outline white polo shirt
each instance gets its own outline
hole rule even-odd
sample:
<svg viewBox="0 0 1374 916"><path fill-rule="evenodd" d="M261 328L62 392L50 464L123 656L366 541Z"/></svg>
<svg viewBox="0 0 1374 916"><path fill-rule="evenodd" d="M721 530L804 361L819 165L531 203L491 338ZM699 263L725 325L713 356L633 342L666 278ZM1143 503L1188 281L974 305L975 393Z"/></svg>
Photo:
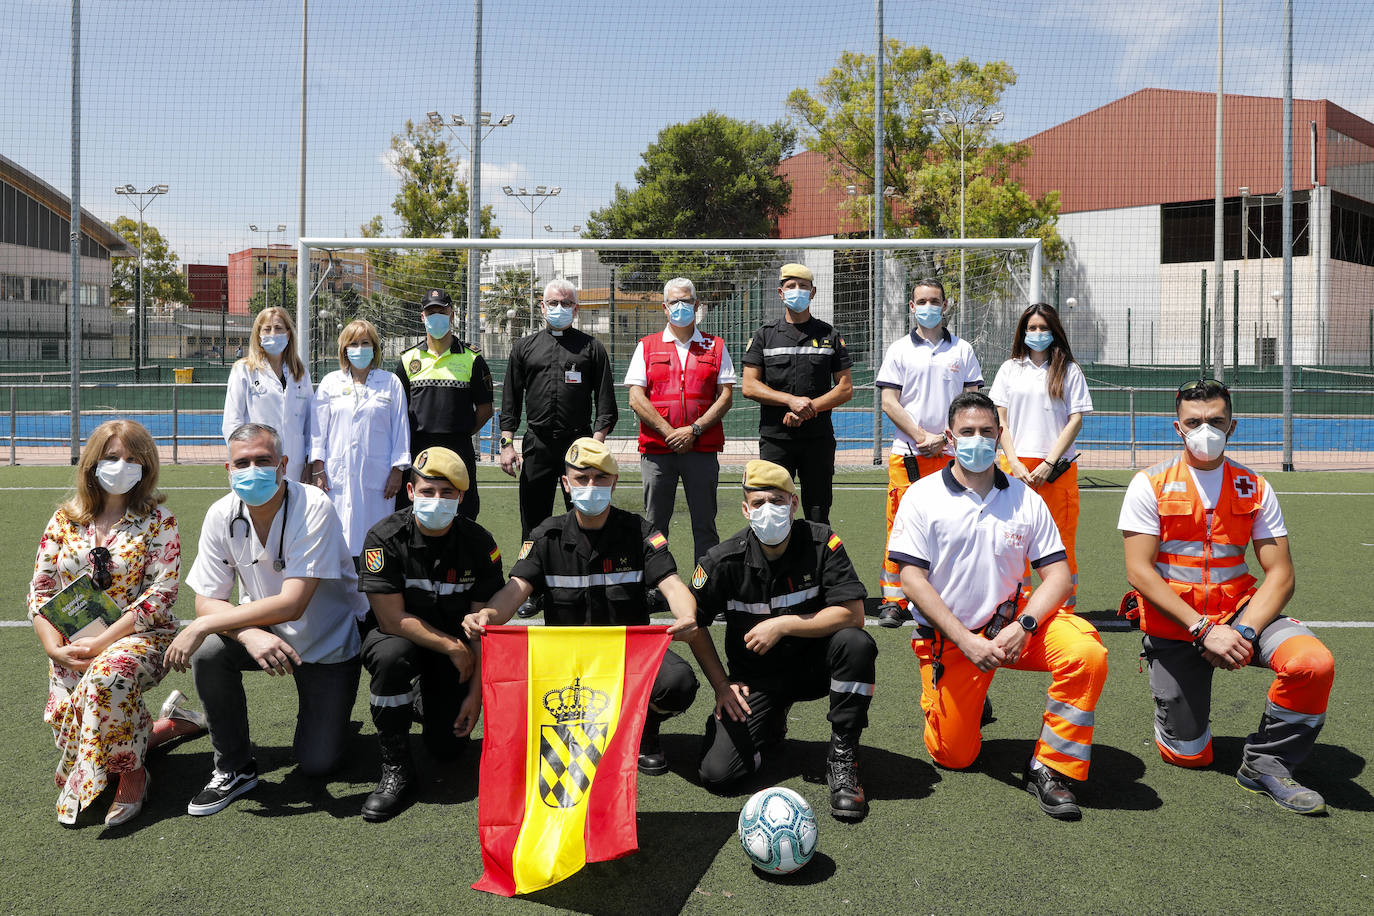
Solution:
<svg viewBox="0 0 1374 916"><path fill-rule="evenodd" d="M300 619L273 625L267 628L293 647L306 663L335 663L358 656L360 642L356 623L368 610L367 598L358 591L357 576L337 514L329 497L317 488L287 480L285 525L280 508L272 522L266 545L260 542L242 500L231 492L215 502L207 512L200 534L198 553L185 584L198 595L228 601L237 580L240 604L279 593L286 578L316 578L320 582ZM285 563L281 571L274 568L279 555Z"/></svg>
<svg viewBox="0 0 1374 916"><path fill-rule="evenodd" d="M929 581L955 616L970 630L978 630L991 619L997 606L1018 592L1027 560L1036 568L1067 558L1057 527L1043 499L1020 481L995 471L995 485L985 498L962 486L949 468L914 482L902 498L894 520L887 555L896 564L916 565L928 571ZM929 625L913 602L911 609L918 623Z"/></svg>
<svg viewBox="0 0 1374 916"><path fill-rule="evenodd" d="M637 345L630 361L624 381L626 386L648 387L647 371L643 353L643 345L641 340ZM685 364L689 347L692 342L704 343L706 339L699 328L695 328L692 336L687 342L679 341L668 326L662 333L662 341L676 344L680 363ZM736 371L722 337L721 342L721 359L717 379L717 385L733 385L737 382Z"/></svg>
<svg viewBox="0 0 1374 916"><path fill-rule="evenodd" d="M1084 374L1076 362L1070 361L1066 369L1062 399L1051 398L1048 391L1049 359L1037 367L1030 358L1008 360L1001 365L992 384L990 396L996 406L1006 409L1013 444L1018 458L1047 458L1058 437L1067 425L1070 414L1091 414L1093 405ZM1077 455L1076 449L1071 445L1064 457L1071 459Z"/></svg>
<svg viewBox="0 0 1374 916"><path fill-rule="evenodd" d="M972 346L946 329L942 338L932 345L915 330L893 342L888 348L875 379L875 388L895 388L899 393L900 404L920 428L933 433L943 432L947 426L949 404L969 384L983 384L982 371ZM891 454L912 455L917 453L916 445L899 427L894 438ZM948 445L945 454L954 454Z"/></svg>

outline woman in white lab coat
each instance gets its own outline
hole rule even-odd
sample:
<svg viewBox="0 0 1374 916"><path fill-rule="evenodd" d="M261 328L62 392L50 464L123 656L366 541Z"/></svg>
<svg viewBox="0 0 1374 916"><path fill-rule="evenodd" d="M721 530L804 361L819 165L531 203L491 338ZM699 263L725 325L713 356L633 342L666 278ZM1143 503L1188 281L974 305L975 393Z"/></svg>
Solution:
<svg viewBox="0 0 1374 916"><path fill-rule="evenodd" d="M268 306L257 315L250 334L248 355L235 362L228 379L222 431L227 443L229 435L242 424L252 422L270 426L278 432L288 464L286 471L287 479L308 482L306 459L310 438L310 423L313 389L309 373L297 353L295 325L286 310Z"/></svg>
<svg viewBox="0 0 1374 916"><path fill-rule="evenodd" d="M339 370L324 376L315 394L310 456L313 482L330 494L341 521L350 554L359 557L365 535L374 524L394 511L393 499L403 484L404 470L410 464L410 434L405 393L396 374L379 368L382 348L378 332L370 322L358 318L347 325L338 337Z"/></svg>

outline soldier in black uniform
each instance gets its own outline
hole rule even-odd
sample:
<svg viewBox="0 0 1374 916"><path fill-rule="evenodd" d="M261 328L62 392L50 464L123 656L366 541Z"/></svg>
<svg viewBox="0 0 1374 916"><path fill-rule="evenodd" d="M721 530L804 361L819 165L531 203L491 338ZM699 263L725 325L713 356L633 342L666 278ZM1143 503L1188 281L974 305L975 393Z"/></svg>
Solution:
<svg viewBox="0 0 1374 916"><path fill-rule="evenodd" d="M858 776L857 750L862 729L866 727L875 681L876 643L864 630L864 590L839 537L828 526L792 517L797 504L792 478L782 466L756 459L745 466L743 510L751 525L709 551L695 569L691 584L700 627L708 626L716 612L726 613L725 647L730 669L728 678L712 642L702 629L691 644L703 673L716 691L716 709L707 722L700 773L703 784L713 790L729 786L758 770L760 752L785 737L787 712L794 701L829 697L832 733L826 769L833 817L851 822L865 818L868 808Z"/></svg>
<svg viewBox="0 0 1374 916"><path fill-rule="evenodd" d="M696 631L695 609L690 593L679 577L666 538L637 514L609 505L618 477L618 465L605 444L588 437L575 440L565 454L564 485L570 489L573 511L543 521L523 544L508 583L480 611L467 616L463 626L471 639L482 635L485 626L507 623L521 603L534 594L543 595L546 626L623 626L651 624L646 593L651 586L659 588L675 618L668 631L678 640L688 640ZM639 772L656 776L668 770L658 737L661 722L689 709L699 685L689 664L672 651L666 652L652 691L638 759Z"/></svg>
<svg viewBox="0 0 1374 916"><path fill-rule="evenodd" d="M386 820L400 811L415 777L409 746L409 733L417 692L422 700L423 737L430 754L441 761L458 757L481 712L480 679L474 678L476 657L462 628L463 616L481 606L504 585L499 550L490 534L476 523L456 514L470 483L466 468L457 453L437 445L418 454L408 486L414 504L381 520L367 533L361 558L360 590L368 594L371 610L364 622L362 660L370 675L371 712L381 747L383 764L380 782L363 804L362 815L368 821Z"/></svg>
<svg viewBox="0 0 1374 916"><path fill-rule="evenodd" d="M503 386L501 413L501 468L513 477L519 468L519 499L522 541L529 539L531 532L553 512L553 496L563 471L563 456L576 438L591 436L603 442L616 425L618 416L610 358L600 341L571 326L577 309L576 288L561 278L547 284L541 305L548 328L517 340L512 349ZM520 425L522 407L527 408L526 426L521 455L517 457L512 440ZM538 612L537 601L523 604L519 616L528 618ZM564 492L565 510L571 507Z"/></svg>
<svg viewBox="0 0 1374 916"><path fill-rule="evenodd" d="M470 486L461 504L460 514L469 519L477 518L480 507L476 476L476 456L471 439L493 415L493 385L488 365L476 348L458 339L452 330L453 308L449 293L436 289L429 291L421 302L421 313L426 329L426 342L403 353L395 372L402 384L407 398L412 455L436 444L457 453L467 469ZM396 508L403 508L410 503L405 490L397 494Z"/></svg>
<svg viewBox="0 0 1374 916"><path fill-rule="evenodd" d="M831 325L812 316L810 308L815 292L813 272L802 264L782 265L778 293L785 306L783 317L756 330L743 356L742 394L760 403L760 457L780 465L797 477L801 485L803 513L808 520L829 524L836 443L830 412L852 399L851 359L844 340Z"/></svg>

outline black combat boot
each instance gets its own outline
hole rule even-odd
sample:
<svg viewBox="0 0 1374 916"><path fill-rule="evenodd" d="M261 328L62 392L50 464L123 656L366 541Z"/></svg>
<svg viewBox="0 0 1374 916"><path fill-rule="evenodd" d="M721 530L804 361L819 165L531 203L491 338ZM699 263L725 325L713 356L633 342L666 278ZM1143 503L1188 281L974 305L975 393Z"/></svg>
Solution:
<svg viewBox="0 0 1374 916"><path fill-rule="evenodd" d="M843 733L837 732L832 734L827 761L827 781L830 792L831 815L837 819L852 822L862 821L868 812L868 805L859 779L857 762L858 732Z"/></svg>
<svg viewBox="0 0 1374 916"><path fill-rule="evenodd" d="M406 805L406 799L416 780L415 771L409 745L409 734L380 736L382 763L382 773L377 787L366 799L362 808L362 817L369 822L385 821L399 813Z"/></svg>
<svg viewBox="0 0 1374 916"><path fill-rule="evenodd" d="M662 750L659 731L661 724L667 717L651 709L647 711L645 723L639 747L638 762L639 773L655 776L668 772L666 757Z"/></svg>

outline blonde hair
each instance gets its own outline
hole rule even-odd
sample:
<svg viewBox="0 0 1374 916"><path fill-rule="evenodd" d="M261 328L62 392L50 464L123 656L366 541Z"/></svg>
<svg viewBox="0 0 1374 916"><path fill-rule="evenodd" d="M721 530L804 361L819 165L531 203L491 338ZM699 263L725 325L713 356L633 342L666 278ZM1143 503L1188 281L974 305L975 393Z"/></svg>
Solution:
<svg viewBox="0 0 1374 916"><path fill-rule="evenodd" d="M78 524L90 524L103 509L107 495L96 479L96 468L110 440L116 438L123 444L127 452L143 469L142 477L128 495L128 511L139 517L146 516L165 500L165 495L157 490L160 463L155 442L145 427L134 421L121 419L103 423L90 434L77 462L73 495L60 507L69 519Z"/></svg>
<svg viewBox="0 0 1374 916"><path fill-rule="evenodd" d="M373 324L365 319L355 319L343 328L338 337L338 358L341 369L348 370L351 365L347 358L346 347L361 334L373 346L373 357L368 369L376 369L380 366L381 358L381 343L379 333Z"/></svg>
<svg viewBox="0 0 1374 916"><path fill-rule="evenodd" d="M249 369L263 370L270 367L268 357L260 342L261 327L273 318L280 319L288 332L288 345L282 355L284 364L296 380L305 378L305 368L296 350L296 328L293 320L287 311L279 307L269 306L259 312L253 323L249 338L249 351L240 361Z"/></svg>

